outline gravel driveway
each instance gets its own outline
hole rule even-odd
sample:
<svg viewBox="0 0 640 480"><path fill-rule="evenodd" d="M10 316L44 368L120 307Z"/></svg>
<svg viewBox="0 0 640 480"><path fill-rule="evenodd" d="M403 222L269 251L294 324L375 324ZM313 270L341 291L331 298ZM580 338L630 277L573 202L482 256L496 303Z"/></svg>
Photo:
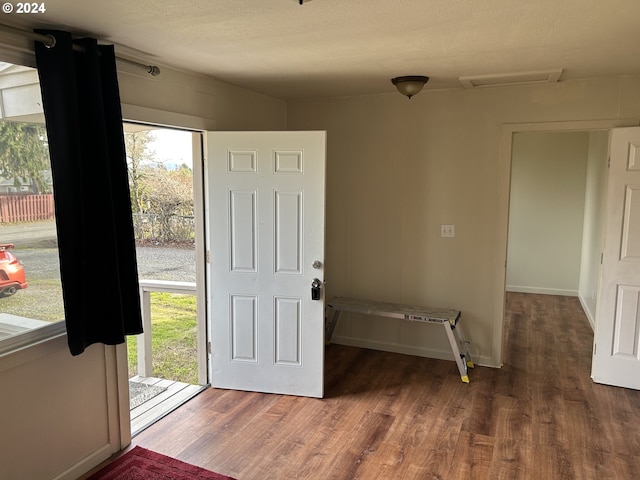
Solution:
<svg viewBox="0 0 640 480"><path fill-rule="evenodd" d="M11 313L20 316L51 321L62 319L64 315L57 249L49 246L37 246L29 248L16 248L13 252L25 267L25 272L30 285L27 289L19 291L13 296L0 298L0 312ZM138 270L140 279L169 280L189 282L195 282L195 250L187 248L137 247Z"/></svg>
<svg viewBox="0 0 640 480"><path fill-rule="evenodd" d="M0 243L6 242L15 244L16 248L14 252L25 266L28 278L42 278L59 279L59 267L56 247L56 239L55 222L52 220L39 222L4 225L0 225ZM145 247L136 248L140 279L169 280L195 282L195 252L193 248Z"/></svg>
<svg viewBox="0 0 640 480"><path fill-rule="evenodd" d="M193 249L153 247L137 247L136 251L137 255L139 279L169 280L191 282L195 282L195 253ZM56 248L31 248L29 249L18 249L13 251L25 267L27 279L34 278L59 279L59 261Z"/></svg>

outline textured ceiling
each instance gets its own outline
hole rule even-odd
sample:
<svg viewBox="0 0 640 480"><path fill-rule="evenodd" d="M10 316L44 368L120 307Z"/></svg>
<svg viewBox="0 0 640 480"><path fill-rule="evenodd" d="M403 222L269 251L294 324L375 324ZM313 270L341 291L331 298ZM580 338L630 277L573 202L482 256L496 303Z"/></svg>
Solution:
<svg viewBox="0 0 640 480"><path fill-rule="evenodd" d="M115 43L122 54L139 53L139 58L149 62L201 73L256 91L283 98L337 96L393 92L390 78L400 75L426 75L432 77L426 88L462 88L457 77L558 69L564 69L560 80L611 75L640 74L640 0L307 0L300 6L298 0L47 0L45 14L3 15L0 22L23 27L52 27L95 36L103 41Z"/></svg>

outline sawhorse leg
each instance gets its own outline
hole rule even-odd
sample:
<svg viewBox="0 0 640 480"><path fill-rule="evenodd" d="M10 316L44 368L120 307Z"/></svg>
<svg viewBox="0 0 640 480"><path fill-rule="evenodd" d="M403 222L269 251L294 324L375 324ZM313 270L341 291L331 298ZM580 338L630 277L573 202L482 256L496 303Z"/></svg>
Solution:
<svg viewBox="0 0 640 480"><path fill-rule="evenodd" d="M325 345L329 345L338 319L340 315L341 311L330 308L328 308L326 314L327 316L325 320Z"/></svg>
<svg viewBox="0 0 640 480"><path fill-rule="evenodd" d="M473 368L475 367L474 363L471 358L470 351L470 343L467 339L460 324L459 323L451 328L455 331L453 332L457 337L459 342L463 349L462 355L464 356L466 363L469 368Z"/></svg>
<svg viewBox="0 0 640 480"><path fill-rule="evenodd" d="M441 323L444 327L452 349L460 374L461 378L464 383L469 383L468 368L474 366L469 354L469 343L464 336L460 329L460 326L455 326L448 322ZM460 352L459 344L463 345L464 353Z"/></svg>

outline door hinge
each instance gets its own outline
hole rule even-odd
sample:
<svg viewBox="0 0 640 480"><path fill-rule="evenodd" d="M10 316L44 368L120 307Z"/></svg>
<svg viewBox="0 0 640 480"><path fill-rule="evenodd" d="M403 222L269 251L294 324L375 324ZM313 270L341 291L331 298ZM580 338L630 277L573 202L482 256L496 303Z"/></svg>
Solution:
<svg viewBox="0 0 640 480"><path fill-rule="evenodd" d="M206 263L210 263L210 250L207 250L206 253L205 257L206 257L205 259Z"/></svg>
<svg viewBox="0 0 640 480"><path fill-rule="evenodd" d="M603 252L601 252L601 256L600 261L601 265L603 262Z"/></svg>
<svg viewBox="0 0 640 480"><path fill-rule="evenodd" d="M594 343L593 355L595 356L597 351L597 344Z"/></svg>
<svg viewBox="0 0 640 480"><path fill-rule="evenodd" d="M211 354L212 352L211 342L209 340L207 343L207 350L208 354Z"/></svg>
<svg viewBox="0 0 640 480"><path fill-rule="evenodd" d="M609 155L608 159L608 163L607 167L610 168L611 159Z"/></svg>

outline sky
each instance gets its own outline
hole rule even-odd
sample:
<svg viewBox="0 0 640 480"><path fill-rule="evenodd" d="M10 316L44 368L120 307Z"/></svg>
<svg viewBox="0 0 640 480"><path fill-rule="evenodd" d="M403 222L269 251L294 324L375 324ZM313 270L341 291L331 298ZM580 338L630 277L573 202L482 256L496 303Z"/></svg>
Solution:
<svg viewBox="0 0 640 480"><path fill-rule="evenodd" d="M155 151L156 159L165 163L169 168L171 164L180 165L185 164L192 168L192 133L178 130L162 129L154 129L153 132L155 139L149 146L150 150Z"/></svg>

